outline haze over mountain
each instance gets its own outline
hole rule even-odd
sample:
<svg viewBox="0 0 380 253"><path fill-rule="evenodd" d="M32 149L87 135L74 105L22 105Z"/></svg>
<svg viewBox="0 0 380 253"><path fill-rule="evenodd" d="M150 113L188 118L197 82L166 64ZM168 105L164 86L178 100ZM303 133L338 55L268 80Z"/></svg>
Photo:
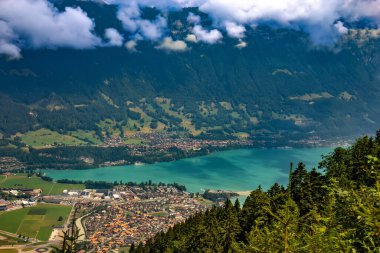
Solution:
<svg viewBox="0 0 380 253"><path fill-rule="evenodd" d="M202 134L238 136L243 134L256 135L261 134L294 138L309 136L346 137L375 131L380 121L379 85L380 81L380 2L333 0L327 4L323 1L286 1L274 4L265 4L261 1L251 1L191 0L154 1L150 0L130 1L60 1L30 0L10 1L0 1L0 132L8 135L45 128L63 133L80 129L114 134L116 130L133 132L180 131L197 135Z"/></svg>

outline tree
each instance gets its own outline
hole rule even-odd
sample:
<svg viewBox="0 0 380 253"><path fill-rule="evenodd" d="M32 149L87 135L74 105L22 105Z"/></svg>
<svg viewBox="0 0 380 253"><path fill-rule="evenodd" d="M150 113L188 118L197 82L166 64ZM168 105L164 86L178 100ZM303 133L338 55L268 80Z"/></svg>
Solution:
<svg viewBox="0 0 380 253"><path fill-rule="evenodd" d="M74 253L79 251L78 246L78 241L79 239L83 234L80 233L80 229L76 227L75 223L77 211L77 209L75 209L73 215L73 217L68 229L65 231L63 231L63 235L61 236L63 239L61 248L54 248L55 252L58 253Z"/></svg>
<svg viewBox="0 0 380 253"><path fill-rule="evenodd" d="M260 218L262 222L261 224L266 225L269 221L269 217L267 211L264 209L270 207L270 199L266 193L261 190L263 189L259 186L256 190L252 191L246 200L241 211L239 219L242 229L242 233L240 236L241 240L245 238L246 234L250 232L254 224L256 219Z"/></svg>

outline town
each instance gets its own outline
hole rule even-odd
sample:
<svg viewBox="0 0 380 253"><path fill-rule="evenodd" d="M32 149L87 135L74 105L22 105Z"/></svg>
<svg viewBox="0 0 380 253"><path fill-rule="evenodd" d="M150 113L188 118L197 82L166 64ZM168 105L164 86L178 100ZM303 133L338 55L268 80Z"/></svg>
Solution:
<svg viewBox="0 0 380 253"><path fill-rule="evenodd" d="M147 182L138 184L132 183L112 185L106 189L101 189L104 185L99 183L100 189L87 189L78 184L78 189L73 188L76 184L67 184L70 188L51 194L47 194L40 188L24 188L21 180L43 180L35 175L29 178L23 175L6 172L2 175L3 181L19 178L21 184L16 184L12 187L3 187L0 182L0 225L8 213L17 212L24 209L29 209L28 216L33 209L36 213L48 215L49 208L67 207L71 210L66 216L62 214L56 214L58 222L51 224L50 232L48 238L42 238L38 231L29 231L30 227L16 231L0 229L0 234L5 233L18 237L27 238L25 243L45 242L50 245L59 245L64 231L69 228L74 220L81 234L78 240L86 248L86 252L117 252L133 244L143 243L153 237L156 233L167 230L176 224L184 221L195 213L205 211L216 203L206 199L200 195L186 192L185 187L177 184L168 184ZM67 219L62 222L58 219L62 216ZM53 182L53 184L62 186L66 185ZM45 207L47 212L40 212ZM15 224L21 228L23 224Z"/></svg>

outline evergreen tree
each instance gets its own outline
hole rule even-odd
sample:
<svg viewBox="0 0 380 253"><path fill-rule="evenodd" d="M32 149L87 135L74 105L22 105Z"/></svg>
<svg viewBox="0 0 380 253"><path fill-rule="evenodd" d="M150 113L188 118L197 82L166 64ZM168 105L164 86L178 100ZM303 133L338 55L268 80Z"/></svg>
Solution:
<svg viewBox="0 0 380 253"><path fill-rule="evenodd" d="M330 154L324 157L319 167L324 170L325 174L321 174L315 169L308 171L304 164L300 163L293 172L291 163L288 188L275 184L265 193L260 186L248 196L241 209L238 199L233 206L229 199L223 207L214 207L203 213L197 213L183 223L176 225L165 233L159 233L144 246L140 244L133 252L236 252L240 253L253 252L349 252L380 252L380 135L378 130L376 139L365 137L358 139L350 148L337 148Z"/></svg>

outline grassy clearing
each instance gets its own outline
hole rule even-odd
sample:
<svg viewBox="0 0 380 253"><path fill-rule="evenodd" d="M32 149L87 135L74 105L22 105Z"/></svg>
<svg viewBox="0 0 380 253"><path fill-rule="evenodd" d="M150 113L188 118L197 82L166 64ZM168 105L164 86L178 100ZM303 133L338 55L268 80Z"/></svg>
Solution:
<svg viewBox="0 0 380 253"><path fill-rule="evenodd" d="M222 101L222 102L219 103L221 106L227 110L232 110L233 109L231 103Z"/></svg>
<svg viewBox="0 0 380 253"><path fill-rule="evenodd" d="M34 247L25 247L27 248L22 248L21 251L24 252L30 251L34 250Z"/></svg>
<svg viewBox="0 0 380 253"><path fill-rule="evenodd" d="M231 113L231 117L235 119L240 119L241 118L239 113L234 111L232 112Z"/></svg>
<svg viewBox="0 0 380 253"><path fill-rule="evenodd" d="M259 124L260 121L259 121L257 117L250 117L250 122L254 124L255 125Z"/></svg>
<svg viewBox="0 0 380 253"><path fill-rule="evenodd" d="M95 131L87 131L81 130L77 130L73 132L70 132L70 136L72 136L85 142L89 142L88 143L97 145L102 143L98 136L96 135Z"/></svg>
<svg viewBox="0 0 380 253"><path fill-rule="evenodd" d="M101 121L97 124L102 130L103 136L106 136L107 134L110 136L116 137L117 136L121 136L124 134L120 132L120 130L117 125L119 123L114 120L110 119L106 119Z"/></svg>
<svg viewBox="0 0 380 253"><path fill-rule="evenodd" d="M24 189L28 188L37 189L42 189L42 195L57 195L62 194L63 190L68 189L66 190L79 189L83 189L86 187L81 184L63 184L52 182L45 181L38 177L34 176L28 178L26 174L15 174L17 175L8 176L5 181L0 179L0 188L9 188Z"/></svg>
<svg viewBox="0 0 380 253"><path fill-rule="evenodd" d="M172 110L171 111L172 105L170 99L162 98L156 98L156 102L165 112L167 114L174 117L178 118L182 120L181 125L181 126L185 128L189 131L194 135L198 135L203 131L199 130L196 130L194 125L193 125L191 120L182 113L184 112L179 112Z"/></svg>
<svg viewBox="0 0 380 253"><path fill-rule="evenodd" d="M169 110L171 106L171 99L163 97L156 97L155 100L157 104L161 106L164 110Z"/></svg>
<svg viewBox="0 0 380 253"><path fill-rule="evenodd" d="M106 102L110 105L116 108L119 108L119 106L115 104L113 100L108 96L101 92L99 92L99 93Z"/></svg>
<svg viewBox="0 0 380 253"><path fill-rule="evenodd" d="M21 137L22 142L26 144L27 145L37 148L44 148L52 146L63 145L74 146L87 144L87 143L72 136L59 134L58 132L55 132L48 129L43 128L35 131L30 131L22 134L18 133L17 136Z"/></svg>
<svg viewBox="0 0 380 253"><path fill-rule="evenodd" d="M52 231L52 226L60 226L64 224L69 215L72 208L71 206L58 205L48 204L38 204L37 206L24 208L13 211L5 212L0 215L0 227L4 230L12 233L19 234L32 238L36 238L44 241L48 240ZM39 214L44 210L45 215L37 215L37 217L31 213L35 212L32 210L38 210ZM64 217L62 221L57 221L60 216Z"/></svg>
<svg viewBox="0 0 380 253"><path fill-rule="evenodd" d="M205 104L205 103L203 100L199 105L199 109L202 115L206 117L206 116L210 116L217 115L218 113L218 108L217 108L215 103L210 103L210 105Z"/></svg>
<svg viewBox="0 0 380 253"><path fill-rule="evenodd" d="M245 139L249 137L250 136L249 133L243 132L240 132L236 133L233 135L241 139Z"/></svg>
<svg viewBox="0 0 380 253"><path fill-rule="evenodd" d="M158 122L157 127L156 129L151 129L150 125L153 119L148 115L147 114L144 110L137 106L134 107L130 108L129 109L129 110L140 113L143 123L140 122L140 120L128 120L127 133L131 131L135 131L137 130L133 127L136 126L139 128L141 132L146 133L161 131L165 128L165 126L162 122ZM153 107L149 104L146 104L147 106L146 110L150 111L154 111Z"/></svg>
<svg viewBox="0 0 380 253"><path fill-rule="evenodd" d="M139 145L143 144L143 141L141 139L137 138L129 138L123 142L126 144L133 145Z"/></svg>
<svg viewBox="0 0 380 253"><path fill-rule="evenodd" d="M0 253L18 253L18 250L16 249L0 249Z"/></svg>
<svg viewBox="0 0 380 253"><path fill-rule="evenodd" d="M197 200L200 204L207 205L211 205L214 203L210 200L208 200L201 197L197 198Z"/></svg>
<svg viewBox="0 0 380 253"><path fill-rule="evenodd" d="M182 120L181 126L185 127L187 129L192 133L190 134L197 135L198 135L202 133L202 130L196 130L194 126L191 121L192 120L184 120L183 122Z"/></svg>

